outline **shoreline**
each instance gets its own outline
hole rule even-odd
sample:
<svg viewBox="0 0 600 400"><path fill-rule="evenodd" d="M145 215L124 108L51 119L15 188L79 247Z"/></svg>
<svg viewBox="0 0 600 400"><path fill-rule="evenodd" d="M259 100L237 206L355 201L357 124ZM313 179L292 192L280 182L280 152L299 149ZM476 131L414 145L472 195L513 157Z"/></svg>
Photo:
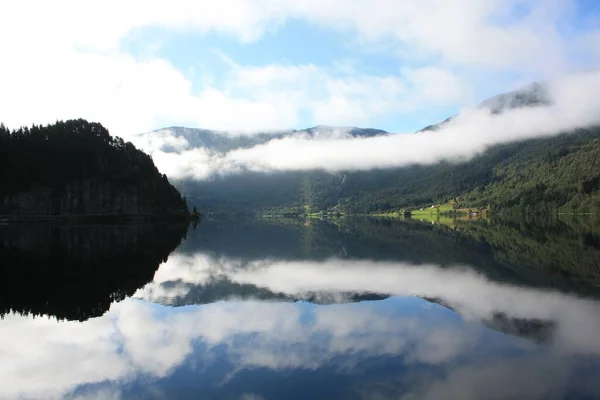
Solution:
<svg viewBox="0 0 600 400"><path fill-rule="evenodd" d="M98 215L0 215L0 224L19 223L67 223L74 224L97 223L133 223L156 222L167 222L172 221L176 222L187 221L195 221L199 220L199 216L191 214L150 214L146 215L140 214L102 214Z"/></svg>

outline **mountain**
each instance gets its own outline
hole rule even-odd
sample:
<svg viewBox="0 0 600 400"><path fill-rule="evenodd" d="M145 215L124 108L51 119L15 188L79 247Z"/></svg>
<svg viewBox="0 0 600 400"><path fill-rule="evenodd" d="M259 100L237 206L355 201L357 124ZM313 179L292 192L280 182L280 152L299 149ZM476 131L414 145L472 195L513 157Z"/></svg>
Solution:
<svg viewBox="0 0 600 400"><path fill-rule="evenodd" d="M481 102L476 108L487 110L493 114L500 114L506 111L526 107L548 106L552 104L552 100L546 84L535 82L527 86L514 91L500 94L487 99ZM433 125L429 125L418 132L429 131L433 131L437 130L447 123L454 119L454 116Z"/></svg>
<svg viewBox="0 0 600 400"><path fill-rule="evenodd" d="M323 291L300 293L295 295L277 292L252 284L241 284L222 277L208 280L204 282L193 283L181 281L172 281L157 283L153 282L146 285L136 296L152 302L170 306L180 306L211 303L230 300L273 301L286 301L290 302L303 301L319 304L335 304L364 301L381 300L390 296L386 294L360 293L351 292L335 293Z"/></svg>
<svg viewBox="0 0 600 400"><path fill-rule="evenodd" d="M166 136L185 139L184 149L198 148L205 148L209 150L220 152L227 152L239 148L247 148L266 143L271 140L289 137L308 137L312 138L319 137L337 138L348 137L369 137L390 134L383 130L369 128L347 127L341 127L321 125L301 130L288 130L248 134L173 126L137 135L140 140L152 140ZM177 152L182 149L172 144L165 144L161 149L166 152Z"/></svg>
<svg viewBox="0 0 600 400"><path fill-rule="evenodd" d="M0 215L11 216L73 216L132 215L137 216L188 215L187 204L181 195L157 169L150 156L137 149L134 145L117 137L113 138L102 125L79 119L11 131L0 124Z"/></svg>
<svg viewBox="0 0 600 400"><path fill-rule="evenodd" d="M185 180L177 184L191 202L203 212L241 212L245 213L285 206L303 207L306 185L317 181L307 178L314 173L298 173L294 172L265 174L261 173L246 172L227 176L217 176L207 181ZM138 140L149 141L160 140L165 137L172 138L184 138L182 146L177 140L164 141L161 150L167 152L175 152L195 148L200 148L223 153L238 148L247 148L266 143L271 140L289 137L333 138L352 137L370 137L390 134L379 129L352 127L338 127L321 125L301 130L293 130L265 133L256 133L252 135L237 134L220 131L179 127L170 127L139 135ZM321 177L319 181L329 178L329 174L317 172L315 176Z"/></svg>
<svg viewBox="0 0 600 400"><path fill-rule="evenodd" d="M459 162L444 161L433 165L413 165L400 168L332 173L320 171L263 173L248 171L199 181L187 180L180 183L181 188L195 205L206 212L272 212L293 215L307 212L334 211L357 213L372 213L411 208L452 201L458 208L485 208L495 210L549 213L559 211L573 212L596 211L600 205L600 158L600 127L583 127L574 131L546 137L496 145L467 161ZM306 130L277 132L252 136L226 135L218 132L183 128L168 128L171 135L185 137L188 148L200 146L213 151L224 151L261 144L273 138L289 137L295 135L318 135L362 137L391 134L377 129L315 127ZM553 103L545 83L534 83L524 88L484 100L478 107L497 115L511 109L527 107L544 107ZM444 121L424 128L420 131L437 130L455 117L450 117ZM148 136L165 134L164 130L143 135Z"/></svg>
<svg viewBox="0 0 600 400"><path fill-rule="evenodd" d="M520 89L510 92L501 94L490 98L480 103L479 108L489 109L492 114L499 114L507 110L524 107L545 106L552 104L551 96L546 85L542 83L534 82L532 84Z"/></svg>

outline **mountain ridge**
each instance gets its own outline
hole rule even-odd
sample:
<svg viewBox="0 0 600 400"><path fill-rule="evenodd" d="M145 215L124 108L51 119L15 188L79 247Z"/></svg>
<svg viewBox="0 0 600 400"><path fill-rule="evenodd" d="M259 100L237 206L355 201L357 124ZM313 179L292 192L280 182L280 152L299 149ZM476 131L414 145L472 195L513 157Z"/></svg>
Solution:
<svg viewBox="0 0 600 400"><path fill-rule="evenodd" d="M269 140L299 135L306 135L313 136L321 134L326 135L334 133L342 133L354 137L368 137L395 134L378 128L367 128L352 126L318 125L301 129L285 129L269 131L241 132L200 128L192 128L181 126L170 126L135 135L138 137L166 132L170 132L176 136L183 136L189 143L191 148L198 147L198 144L204 144L208 149L221 151L219 143L233 142L223 148L233 149L232 144L236 143L242 148L265 143ZM475 108L480 109L487 109L493 114L499 114L507 110L518 108L540 106L547 106L552 104L547 84L535 82L524 87L508 92L495 95L480 102ZM415 132L420 132L438 129L455 118L458 114L436 123L427 126Z"/></svg>
<svg viewBox="0 0 600 400"><path fill-rule="evenodd" d="M272 140L290 137L326 137L330 138L353 137L371 137L379 135L387 135L392 133L380 129L368 128L318 125L312 127L298 130L292 129L267 132L256 132L252 134L237 133L225 131L175 126L167 127L136 135L136 139L143 140L164 134L168 134L175 138L182 137L188 142L181 148L188 149L199 148L203 147L207 149L224 153L233 150L241 148L248 148L266 143ZM179 150L171 145L165 144L160 149L166 152L176 152Z"/></svg>
<svg viewBox="0 0 600 400"><path fill-rule="evenodd" d="M352 213L378 213L452 201L458 207L545 213L562 212L595 212L600 206L600 174L594 173L600 166L600 127L587 127L546 137L515 141L491 146L481 153L469 159L458 162L443 161L430 165L413 165L383 169L331 173L319 170L263 173L250 171L234 174L216 176L206 181L182 180L181 186L191 201L201 209L209 212L278 213L297 215L308 212L329 211ZM511 109L549 106L553 103L547 83L533 83L523 88L494 96L481 102L478 107L492 114L499 114ZM339 133L355 137L360 136L393 135L388 132L371 128L356 128L347 132L341 132L348 128L315 126L311 128L232 139L207 149L226 152L241 147L251 147L269 140L297 135L314 135L320 132ZM416 132L435 131L456 117L454 116ZM190 148L195 148L194 143L189 143Z"/></svg>

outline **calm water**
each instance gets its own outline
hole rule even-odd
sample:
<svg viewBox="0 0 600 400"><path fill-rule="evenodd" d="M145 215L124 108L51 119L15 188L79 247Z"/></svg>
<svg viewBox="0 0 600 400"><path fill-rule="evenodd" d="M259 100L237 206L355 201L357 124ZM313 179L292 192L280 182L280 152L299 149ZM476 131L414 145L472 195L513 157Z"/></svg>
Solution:
<svg viewBox="0 0 600 400"><path fill-rule="evenodd" d="M55 226L0 226L0 398L149 399L374 399L599 399L600 395L600 235L596 221L511 222L479 223L466 221L440 225L423 222L349 219L332 221L205 221L195 228L180 225L67 227Z"/></svg>

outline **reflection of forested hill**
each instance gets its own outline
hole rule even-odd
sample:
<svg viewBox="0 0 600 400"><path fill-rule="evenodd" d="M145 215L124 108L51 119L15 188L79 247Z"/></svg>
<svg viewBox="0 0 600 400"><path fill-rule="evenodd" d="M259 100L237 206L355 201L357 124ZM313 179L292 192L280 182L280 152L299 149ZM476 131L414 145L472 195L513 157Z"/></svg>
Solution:
<svg viewBox="0 0 600 400"><path fill-rule="evenodd" d="M194 283L179 281L164 282L160 284L163 296L141 296L154 302L172 306L180 306L196 304L204 304L227 300L295 301L305 301L320 304L328 304L354 302L370 300L381 300L389 297L384 294L360 293L342 293L310 292L299 295L292 295L274 292L268 289L251 284L244 284L233 282L227 278L223 277L203 283Z"/></svg>
<svg viewBox="0 0 600 400"><path fill-rule="evenodd" d="M552 338L556 328L556 324L554 321L534 319L512 318L501 313L497 313L491 318L483 321L488 328L512 335L527 339L539 344L545 343Z"/></svg>
<svg viewBox="0 0 600 400"><path fill-rule="evenodd" d="M542 220L532 221L522 219L517 221L509 220L497 220L490 224L463 224L459 226L460 233L490 247L495 260L504 267L511 270L516 274L545 274L559 280L563 278L574 284L575 282L600 288L600 237L597 222L570 220L561 220L547 221Z"/></svg>
<svg viewBox="0 0 600 400"><path fill-rule="evenodd" d="M302 240L305 230L296 220L291 220L295 223L282 225L267 223L263 221L243 218L217 221L204 218L197 230L190 232L189 240L185 241L178 250L186 253L201 252L206 252L233 257L247 259L274 258L290 259L301 259L306 255L301 246Z"/></svg>
<svg viewBox="0 0 600 400"><path fill-rule="evenodd" d="M242 259L323 260L331 257L396 261L418 264L432 264L444 266L468 265L496 281L580 291L587 294L600 292L600 246L595 245L600 236L586 225L556 221L543 225L538 223L515 225L500 223L459 222L453 227L387 219L348 218L327 221L284 219L279 220L223 222L205 221L197 231L191 233L192 237L182 245L181 250L188 253L198 252Z"/></svg>
<svg viewBox="0 0 600 400"><path fill-rule="evenodd" d="M489 318L483 320L483 324L489 328L507 334L516 336L533 341L538 344L544 343L551 339L556 329L556 322L549 320L529 319L509 317L503 313L496 312ZM442 299L427 297L421 297L425 300L442 306L456 312L456 310Z"/></svg>
<svg viewBox="0 0 600 400"><path fill-rule="evenodd" d="M174 224L121 225L117 226L84 226L16 225L0 226L0 313L14 312L26 314L55 316L60 319L82 320L101 315L107 311L112 301L122 299L130 295L152 279L157 268L179 244L187 230L187 223Z"/></svg>

